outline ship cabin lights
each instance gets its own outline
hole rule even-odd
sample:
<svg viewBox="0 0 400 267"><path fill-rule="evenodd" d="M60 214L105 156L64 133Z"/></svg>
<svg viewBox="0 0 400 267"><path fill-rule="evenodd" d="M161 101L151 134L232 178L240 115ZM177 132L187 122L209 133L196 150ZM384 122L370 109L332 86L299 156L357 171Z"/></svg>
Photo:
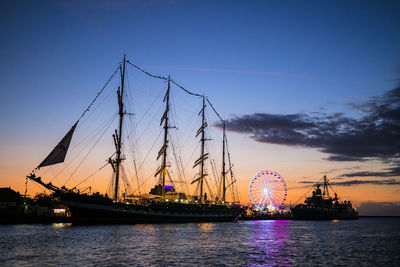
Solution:
<svg viewBox="0 0 400 267"><path fill-rule="evenodd" d="M65 215L66 209L62 208L54 208L53 210L54 214L59 215Z"/></svg>

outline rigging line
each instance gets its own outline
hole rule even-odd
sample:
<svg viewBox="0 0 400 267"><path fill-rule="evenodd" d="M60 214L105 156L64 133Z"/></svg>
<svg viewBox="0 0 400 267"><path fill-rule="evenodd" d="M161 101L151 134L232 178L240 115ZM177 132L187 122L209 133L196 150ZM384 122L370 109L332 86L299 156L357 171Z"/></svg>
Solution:
<svg viewBox="0 0 400 267"><path fill-rule="evenodd" d="M237 186L232 183L236 182L235 177L233 171L233 165L231 159L230 148L229 150L228 140L225 134L225 140L227 152L228 158L229 169L231 181L231 189L232 199L235 200L235 190L236 188L237 201L241 201L240 200L239 192Z"/></svg>
<svg viewBox="0 0 400 267"><path fill-rule="evenodd" d="M348 199L350 198L346 197L346 194L344 194L340 193L340 196L342 196L337 198L340 199ZM329 186L336 195L339 196L339 194L337 194L337 193L333 188L329 182L328 184Z"/></svg>
<svg viewBox="0 0 400 267"><path fill-rule="evenodd" d="M214 195L208 182L207 179L203 179L205 180L205 183L209 191L210 197L212 199L214 199Z"/></svg>
<svg viewBox="0 0 400 267"><path fill-rule="evenodd" d="M233 182L234 179L233 166L231 159L231 156L228 144L228 141L225 135L226 151L227 149L228 162L230 170L231 181Z"/></svg>
<svg viewBox="0 0 400 267"><path fill-rule="evenodd" d="M145 184L146 184L146 183L149 179L153 177L155 172L151 173L142 183L138 188L139 188ZM137 189L135 190L133 190L132 194L133 194L139 190Z"/></svg>
<svg viewBox="0 0 400 267"><path fill-rule="evenodd" d="M50 192L51 192L49 189L45 188L40 185L36 183L30 183L32 186L32 184L36 187L38 188L36 189L40 191L43 190L43 193ZM37 193L36 195L40 194L41 193Z"/></svg>
<svg viewBox="0 0 400 267"><path fill-rule="evenodd" d="M179 162L182 169L184 183L186 188L186 190L188 194L190 193L189 190L188 184L186 178L186 177L183 166L182 160L180 156L179 157Z"/></svg>
<svg viewBox="0 0 400 267"><path fill-rule="evenodd" d="M136 155L138 155L140 159L140 149L138 139L138 135L136 129L138 127L133 127L136 126L136 122L135 117L134 115L132 120L131 116L128 122L128 126L127 128L128 134L126 138L129 142L128 143L130 147L130 150L132 154L131 160L135 170L134 170L138 185L139 185L139 176L136 163L135 156ZM130 106L131 102L133 103L133 101L130 96L126 93L128 100L128 104L131 109L133 109L134 108ZM129 180L133 183L133 177ZM148 112L150 108L149 108L144 115L145 116L147 112ZM129 78L128 80L128 85L129 83ZM155 100L154 102L151 104L154 104ZM140 194L140 190L139 188L139 192Z"/></svg>
<svg viewBox="0 0 400 267"><path fill-rule="evenodd" d="M182 152L180 149L181 146L179 140L180 142L179 134L178 136L178 131L172 131L174 132L169 132L173 153L175 160L176 167L178 171L178 178L180 183L184 184L186 188L186 192L189 194L190 192L188 186L187 179L186 181L185 169L183 166L182 160L181 158ZM175 120L176 115L175 114L175 104L173 104L172 107L171 111L173 114L173 116L171 116L171 121L173 121L173 124L176 125ZM174 99L173 97L172 100ZM193 126L192 129L193 131Z"/></svg>
<svg viewBox="0 0 400 267"><path fill-rule="evenodd" d="M138 135L139 138L141 138L147 131L148 133L148 129L152 126L151 121L152 123L155 119L156 121L157 113L159 113L159 112L163 107L163 106L161 103L160 105L156 113L156 114L152 115L152 117L147 124L146 127L142 127L144 128ZM140 120L137 124L137 125L141 123L141 121L145 118L146 114L144 114ZM147 111L146 112L147 114Z"/></svg>
<svg viewBox="0 0 400 267"><path fill-rule="evenodd" d="M196 187L195 187L193 195L196 196L197 195L198 197L199 193L200 189L199 190L200 186L200 183L197 183Z"/></svg>
<svg viewBox="0 0 400 267"><path fill-rule="evenodd" d="M101 90L100 90L92 101L87 108L82 114L78 120L78 121L83 118L83 117L90 109L94 103L100 95L104 90L109 83L118 71L119 70L119 66L118 66L114 73L111 76L104 85Z"/></svg>
<svg viewBox="0 0 400 267"><path fill-rule="evenodd" d="M137 141L136 150L134 148L133 142L134 141L130 140L130 144L132 153L132 157L131 158L132 164L134 168L134 170L135 176L132 176L131 180L130 180L133 184L133 180L136 176L136 181L138 186L140 185L139 178L139 172L137 167L136 158L138 159L140 158L140 154L138 151L139 147ZM141 188L137 188L139 189L139 194L141 194L140 189ZM139 155L139 157L137 156L135 155Z"/></svg>
<svg viewBox="0 0 400 267"><path fill-rule="evenodd" d="M192 143L197 130L197 125L201 124L200 120L201 119L197 118L189 121L185 126L185 124L181 124L183 125L178 128L184 130L180 130L180 134L182 137L177 140L181 140L180 141L179 145L182 147L187 147L189 142ZM198 108L199 111L202 108Z"/></svg>
<svg viewBox="0 0 400 267"><path fill-rule="evenodd" d="M196 93L194 93L188 90L174 81L175 80L171 80L171 82L184 91L189 94L195 96L199 97L203 97L204 96Z"/></svg>
<svg viewBox="0 0 400 267"><path fill-rule="evenodd" d="M141 163L138 169L139 170L140 170L148 156L149 156L150 153L153 149L158 140L161 135L162 131L160 131L158 136L153 144L145 157Z"/></svg>
<svg viewBox="0 0 400 267"><path fill-rule="evenodd" d="M181 187L185 184L187 188L187 183L185 179L185 175L183 167L181 169L181 163L179 155L180 155L179 150L177 153L178 148L176 148L176 146L173 141L172 134L170 137L173 154L175 161L176 166L178 174L178 182L182 184L176 188ZM187 192L189 193L188 189Z"/></svg>
<svg viewBox="0 0 400 267"><path fill-rule="evenodd" d="M163 76L155 75L154 75L146 71L135 64L130 62L128 59L126 62L137 69L149 76L155 78L167 81L169 79ZM201 97L202 97L202 95L195 93L192 92L188 90L174 81L175 80L170 80L171 82L187 93L194 96Z"/></svg>
<svg viewBox="0 0 400 267"><path fill-rule="evenodd" d="M73 172L64 184L63 186L67 185L66 184L79 168L85 160L90 153L94 148L105 133L111 125L114 120L117 116L117 113L114 118L110 122L109 124L103 132L96 141L92 147L85 156L79 164L75 169Z"/></svg>
<svg viewBox="0 0 400 267"><path fill-rule="evenodd" d="M177 187L174 182L171 176L171 174L172 170L171 172L167 170L166 172L170 182L176 189Z"/></svg>
<svg viewBox="0 0 400 267"><path fill-rule="evenodd" d="M168 80L168 78L162 76L156 75L154 75L144 70L135 64L130 62L129 60L126 60L127 63L144 73L149 76L155 78L163 80Z"/></svg>
<svg viewBox="0 0 400 267"><path fill-rule="evenodd" d="M125 193L127 193L129 195L133 194L132 193L132 189L127 177L124 166L122 165L121 164L122 168L122 179L125 184Z"/></svg>
<svg viewBox="0 0 400 267"><path fill-rule="evenodd" d="M224 120L222 118L211 103L209 99L208 98L207 96L206 99L209 104L213 110L222 122L224 122Z"/></svg>
<svg viewBox="0 0 400 267"><path fill-rule="evenodd" d="M98 172L103 169L103 168L109 164L108 162L106 163L97 170L87 177L82 181L75 186L73 187L76 188L83 183L93 176ZM114 152L112 156L111 157L116 153Z"/></svg>
<svg viewBox="0 0 400 267"><path fill-rule="evenodd" d="M107 187L106 194L111 195L113 194L114 183L115 177L115 172L112 172L111 177L111 179L110 179Z"/></svg>
<svg viewBox="0 0 400 267"><path fill-rule="evenodd" d="M194 154L198 152L199 150L200 143L197 143L197 145L195 145L190 156L190 158L189 156L185 164L184 165L185 168L187 168L192 161L195 161L194 156Z"/></svg>
<svg viewBox="0 0 400 267"><path fill-rule="evenodd" d="M138 173L136 163L135 156L141 154L137 151L139 150L138 143L135 147L134 142L132 136L136 136L135 135L131 133L134 132L132 125L132 120L128 120L128 124L129 126L127 128L128 134L126 138L130 147L130 151L132 154L131 160L135 170L134 170L137 181L138 179ZM133 183L133 179L134 177L135 176L131 175L133 177L129 180ZM139 181L138 184L139 186ZM136 150L135 148L136 146Z"/></svg>
<svg viewBox="0 0 400 267"><path fill-rule="evenodd" d="M102 93L102 97L103 99L100 98L100 95L96 101L96 105L93 105L93 106L90 111L90 113L85 116L85 120L84 120L80 123L81 125L86 122L92 119L90 119L90 118L96 115L96 118L94 119L99 119L97 118L101 117L102 111L103 113L105 109L104 109L98 114L95 113L95 111L99 109L101 107L103 107L104 102L108 100L114 91L113 90L109 90L107 95L105 91ZM109 87L113 87L113 84L112 86L110 82L108 86Z"/></svg>
<svg viewBox="0 0 400 267"><path fill-rule="evenodd" d="M178 182L181 182L182 174L181 170L179 168L177 153L174 142L174 137L173 139L171 132L169 135L170 144L171 144L173 158L174 158L177 171L178 175L177 176Z"/></svg>
<svg viewBox="0 0 400 267"><path fill-rule="evenodd" d="M168 78L162 76L156 75L154 75L144 70L135 64L130 62L128 59L126 62L142 72L151 77L164 80L168 80ZM182 86L177 83L173 80L170 80L171 82L187 93L194 96L202 97L202 95L195 93L192 92L186 89Z"/></svg>
<svg viewBox="0 0 400 267"><path fill-rule="evenodd" d="M214 181L214 185L217 191L217 196L220 192L219 191L218 179L219 181L216 168L215 163L215 161L214 160L210 160L211 169L213 174Z"/></svg>
<svg viewBox="0 0 400 267"><path fill-rule="evenodd" d="M141 118L140 117L137 124L141 124L142 121L149 112L153 106L156 102L156 101L160 99L163 93L161 90L157 97L155 97L153 101L147 109L143 114ZM153 119L155 117L154 115Z"/></svg>
<svg viewBox="0 0 400 267"><path fill-rule="evenodd" d="M234 190L232 187L232 200L234 201L238 201L236 202L240 203L240 197L239 192L237 186L235 186ZM236 200L235 197L235 188L236 190Z"/></svg>
<svg viewBox="0 0 400 267"><path fill-rule="evenodd" d="M135 64L130 62L128 59L126 62L142 72L151 77L164 80L168 80L168 78L162 76L156 75L154 75L144 70ZM192 92L186 89L182 86L177 83L173 80L170 80L171 82L187 93L194 96L202 97L202 95L195 93Z"/></svg>
<svg viewBox="0 0 400 267"><path fill-rule="evenodd" d="M95 138L96 137L98 133L97 132L107 125L109 123L114 120L116 115L114 115L114 116L107 120L101 124L90 133L77 144L72 148L71 147L69 154L74 159L67 163L65 163L65 165L58 173L51 175L54 177L49 181L51 182L56 181L54 180L70 166L79 155L83 152L86 147L87 146L83 146L83 144L89 137ZM76 153L74 152L78 150L79 147L81 149Z"/></svg>
<svg viewBox="0 0 400 267"><path fill-rule="evenodd" d="M78 149L81 144L82 144L93 135L95 135L96 134L98 130L102 129L107 124L109 120L107 120L105 121L100 123L98 126L94 127L93 131L89 132L89 134L83 138L76 144L70 149L70 154ZM81 124L82 125L83 121ZM112 117L111 118L112 120Z"/></svg>
<svg viewBox="0 0 400 267"><path fill-rule="evenodd" d="M321 179L317 181L317 182L313 184L311 188L303 195L295 202L293 203L295 204L302 199L304 199L304 197L308 195L309 192L313 189L314 189L314 186L321 181L322 181L323 178L321 178Z"/></svg>
<svg viewBox="0 0 400 267"><path fill-rule="evenodd" d="M215 161L215 157L216 159L217 157L219 162L220 157L222 154L223 153L219 154L217 151L215 144L217 141L219 142L213 135L213 131L209 128L206 133L207 133L207 139L210 141L206 143L206 148L210 155L214 158L213 160ZM207 116L207 120L205 121L210 121Z"/></svg>
<svg viewBox="0 0 400 267"><path fill-rule="evenodd" d="M130 179L128 178L130 177L133 177L133 175L132 175L130 170L128 166L127 165L129 164L124 164L123 169L124 167L125 176L127 172L128 174L126 177L126 179ZM129 180L131 181L134 179L132 178ZM128 176L129 174L129 177Z"/></svg>

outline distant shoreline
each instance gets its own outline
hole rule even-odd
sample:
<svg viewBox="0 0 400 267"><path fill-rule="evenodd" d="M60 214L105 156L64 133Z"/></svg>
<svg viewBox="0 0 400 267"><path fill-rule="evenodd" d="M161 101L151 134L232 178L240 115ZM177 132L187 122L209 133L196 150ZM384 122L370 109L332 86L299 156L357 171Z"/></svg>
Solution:
<svg viewBox="0 0 400 267"><path fill-rule="evenodd" d="M388 215L359 215L359 218L400 218L400 216L395 216L397 215L392 216Z"/></svg>

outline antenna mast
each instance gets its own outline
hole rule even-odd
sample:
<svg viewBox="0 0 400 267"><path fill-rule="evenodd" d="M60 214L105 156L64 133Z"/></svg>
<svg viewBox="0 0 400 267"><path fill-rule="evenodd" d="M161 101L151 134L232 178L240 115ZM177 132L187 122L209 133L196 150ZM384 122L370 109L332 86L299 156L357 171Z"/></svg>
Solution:
<svg viewBox="0 0 400 267"><path fill-rule="evenodd" d="M125 57L125 53L124 56L122 68L120 64L121 80L121 87L118 87L117 96L118 96L119 114L119 129L118 131L119 132L115 131L114 140L116 148L116 152L115 171L116 175L115 182L115 188L114 197L115 201L118 201L118 190L119 182L120 170L121 160L122 162L121 155L121 146L122 134L123 118L124 114L123 107L124 83L125 73L125 64L126 60Z"/></svg>
<svg viewBox="0 0 400 267"><path fill-rule="evenodd" d="M325 198L329 197L328 184L328 180L325 174L323 178L324 179L323 190L323 194L324 198Z"/></svg>

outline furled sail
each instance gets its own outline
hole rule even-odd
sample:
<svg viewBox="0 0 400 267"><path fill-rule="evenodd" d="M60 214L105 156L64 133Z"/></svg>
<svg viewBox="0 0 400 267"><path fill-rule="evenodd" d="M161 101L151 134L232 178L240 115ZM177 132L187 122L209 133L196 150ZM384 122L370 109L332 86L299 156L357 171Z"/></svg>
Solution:
<svg viewBox="0 0 400 267"><path fill-rule="evenodd" d="M43 161L38 167L38 168L55 164L63 162L65 158L75 129L79 121L77 121L72 127L69 131L58 144L51 152Z"/></svg>

